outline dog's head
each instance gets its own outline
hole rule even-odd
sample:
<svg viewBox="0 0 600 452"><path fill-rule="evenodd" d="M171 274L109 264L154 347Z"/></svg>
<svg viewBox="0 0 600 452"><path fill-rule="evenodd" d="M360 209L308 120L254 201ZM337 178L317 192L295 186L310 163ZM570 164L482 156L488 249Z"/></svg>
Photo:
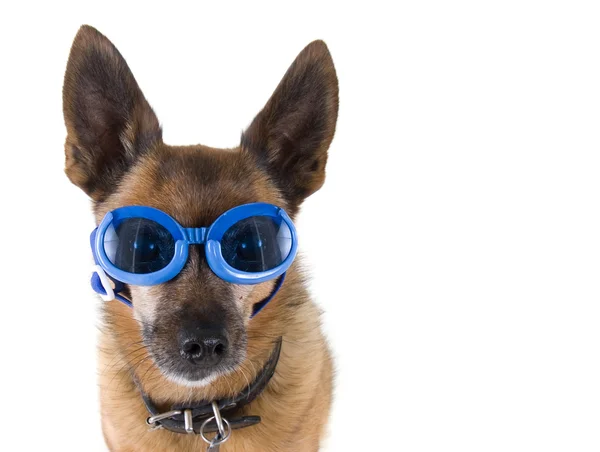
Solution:
<svg viewBox="0 0 600 452"><path fill-rule="evenodd" d="M263 109L243 134L240 145L234 149L219 150L200 145L177 147L164 144L158 119L142 93L125 60L109 40L91 27L83 26L74 40L66 72L63 93L64 115L68 133L65 146L67 177L92 198L97 222L109 211L125 205L143 205L157 208L169 214L185 227L206 227L228 209L245 203L266 202L281 206L293 217L302 201L321 187L324 181L327 150L334 134L338 107L338 87L334 66L326 46L321 40L309 44L298 56ZM247 356L249 320L253 304L269 294L275 282L269 281L255 286L230 284L218 278L208 267L200 246L192 246L187 264L177 277L160 285L127 287L133 303L132 313L124 307L112 307L108 315L118 341L127 336L140 341L164 376L180 384L201 385L234 370ZM135 340L125 345L133 350ZM118 319L131 317L129 324Z"/></svg>

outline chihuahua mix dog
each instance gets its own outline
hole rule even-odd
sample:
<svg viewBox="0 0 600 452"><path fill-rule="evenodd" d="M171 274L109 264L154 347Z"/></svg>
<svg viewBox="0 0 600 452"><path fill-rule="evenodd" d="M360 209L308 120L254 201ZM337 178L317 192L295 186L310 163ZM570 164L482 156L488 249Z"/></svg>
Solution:
<svg viewBox="0 0 600 452"><path fill-rule="evenodd" d="M109 302L103 304L99 367L103 434L110 450L115 451L259 451L317 451L328 418L332 387L332 360L319 323L320 311L310 299L298 259L294 260L297 246L293 221L303 200L319 189L324 182L327 152L335 132L338 109L338 81L330 54L323 41L313 41L297 57L262 110L243 134L237 148L217 149L202 145L172 146L163 143L160 122L141 91L124 58L107 38L90 26L82 26L74 39L64 79L63 105L67 134L65 146L67 177L91 198L97 226L90 241L96 264L91 286Z"/></svg>

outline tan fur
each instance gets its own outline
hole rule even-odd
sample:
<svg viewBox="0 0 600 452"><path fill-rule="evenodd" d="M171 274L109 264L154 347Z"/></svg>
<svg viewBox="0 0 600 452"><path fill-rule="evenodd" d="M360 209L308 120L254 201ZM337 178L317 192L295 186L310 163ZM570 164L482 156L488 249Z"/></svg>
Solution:
<svg viewBox="0 0 600 452"><path fill-rule="evenodd" d="M248 336L247 357L238 371L203 388L182 387L165 379L141 344L140 328L130 309L119 303L107 303L105 315L112 327L102 333L100 343L100 382L103 429L108 444L116 451L171 451L201 450L205 443L197 436L190 436L161 431L149 432L145 423L148 413L131 378L132 368L148 393L167 410L171 405L189 400L216 400L238 393L254 379L268 358L276 338L283 336L281 356L272 381L259 399L243 409L243 413L261 416L262 422L257 426L235 431L229 441L222 446L222 451L317 451L319 439L327 422L331 395L332 364L327 345L320 330L319 311L309 298L298 270L299 259L288 272L285 284L275 298L260 315L247 322ZM202 194L192 192L182 193L181 188L185 175L164 185L157 191L156 171L160 166L160 159L143 160L126 177L120 190L110 197L97 212L98 221L108 211L123 205L152 205L170 213L184 224L197 213L202 201ZM210 148L189 147L166 147L154 154L209 152L219 159L230 159L241 152L238 148L227 152ZM265 178L255 181L256 201L285 204ZM248 308L268 295L275 283L270 282L250 287L251 292L244 301ZM232 177L232 192L222 188L218 192L228 197L212 199L224 209L244 202L230 196L237 191ZM301 305L290 318L283 308L292 303Z"/></svg>
<svg viewBox="0 0 600 452"><path fill-rule="evenodd" d="M134 309L115 301L104 304L99 363L102 423L106 443L112 452L195 451L207 448L200 436L179 434L163 430L150 431L144 420L149 416L133 378L163 411L174 405L203 400L217 400L237 394L254 380L269 357L278 338L283 337L281 354L273 377L261 395L235 415L259 415L263 421L258 425L233 431L230 440L221 446L221 451L316 451L328 420L332 390L332 360L320 326L320 312L308 296L299 257L288 271L284 285L268 306L250 321L253 305L268 296L274 288L274 280L256 285L233 286L220 280L203 264L201 252L194 248L176 283L145 287L129 287ZM299 55L270 100L250 126L239 147L223 150L202 146L169 146L163 143L157 119L120 54L105 37L90 27L82 27L73 46L65 78L64 109L68 135L65 147L67 176L93 198L97 223L108 211L131 204L156 207L176 219L184 227L207 226L228 209L251 202L265 202L281 206L294 217L303 199L318 189L324 181L327 149L333 137L337 115L337 78L325 43L313 42ZM208 308L226 310L243 325L233 325L244 332L244 348L236 369L201 387L184 386L169 379L155 362L143 330L145 325L161 323L168 314L188 309L190 318Z"/></svg>
<svg viewBox="0 0 600 452"><path fill-rule="evenodd" d="M102 335L100 359L100 380L103 429L107 442L113 451L183 451L204 450L205 444L198 436L182 435L160 430L149 433L144 421L149 416L137 390L131 380L128 363L139 363L137 373L143 375L145 385L154 399L162 401L166 410L170 404L190 399L200 400L222 398L245 387L254 377L268 356L271 337L262 337L261 328L267 322L277 321L277 302L289 296L308 297L297 281L296 272L290 272L289 279L275 301L254 320L250 331L249 358L235 375L224 378L205 388L183 388L166 381L153 366L144 349L138 351L122 350L120 344L108 335ZM319 312L311 302L303 305L292 322L281 326L285 330L281 355L274 378L259 399L243 409L243 413L262 416L262 424L233 432L230 440L220 448L225 451L316 451L328 417L331 395L332 365L328 349L319 328ZM133 342L139 339L135 323L131 321L131 314L125 306L113 302L111 311L122 319L122 330L129 332L126 340Z"/></svg>

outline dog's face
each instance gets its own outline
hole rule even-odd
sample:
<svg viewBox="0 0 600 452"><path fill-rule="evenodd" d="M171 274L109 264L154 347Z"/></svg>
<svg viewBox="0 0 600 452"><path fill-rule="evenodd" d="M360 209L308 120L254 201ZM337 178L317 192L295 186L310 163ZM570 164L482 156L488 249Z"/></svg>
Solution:
<svg viewBox="0 0 600 452"><path fill-rule="evenodd" d="M271 98L243 135L239 148L219 150L202 146L173 147L163 143L158 120L142 93L122 56L107 39L93 28L84 25L75 38L68 63L63 93L64 113L68 134L65 146L67 176L93 199L97 223L109 210L128 205L143 205L157 208L169 214L185 227L209 226L217 217L232 207L253 202L266 202L281 206L293 217L304 199L320 188L324 180L327 151L335 130L338 104L337 79L332 61L325 44L317 40L305 48L291 66ZM114 335L128 335L134 323L146 352L163 375L180 385L203 385L236 369L247 357L249 320L253 305L272 292L273 280L255 286L230 284L218 278L207 265L202 246L191 246L188 261L182 272L172 280L154 287L128 286L128 293L133 303L133 311L113 315L131 316L136 322L126 323L113 319Z"/></svg>

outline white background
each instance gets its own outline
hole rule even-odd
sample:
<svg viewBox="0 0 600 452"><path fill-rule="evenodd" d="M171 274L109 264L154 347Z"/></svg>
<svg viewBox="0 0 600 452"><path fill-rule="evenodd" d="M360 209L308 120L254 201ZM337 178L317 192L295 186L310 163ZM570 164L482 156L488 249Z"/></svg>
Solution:
<svg viewBox="0 0 600 452"><path fill-rule="evenodd" d="M302 249L312 274L312 293L325 312L325 327L336 357L338 379L326 451L375 450L414 451L600 451L600 315L599 294L600 250L600 15L593 2L559 1L446 2L432 1L349 4L222 2L188 4L100 2L91 5L17 2L3 3L0 13L1 224L0 393L1 450L103 451L98 419L95 348L98 303L88 285L90 254L87 241L93 222L87 199L63 174L62 79L71 42L82 22L94 25L119 47L164 126L166 143L235 146L243 129L264 104L296 54L314 38L327 41L338 71L341 101L337 133L332 145L325 188L307 201L298 221Z"/></svg>

